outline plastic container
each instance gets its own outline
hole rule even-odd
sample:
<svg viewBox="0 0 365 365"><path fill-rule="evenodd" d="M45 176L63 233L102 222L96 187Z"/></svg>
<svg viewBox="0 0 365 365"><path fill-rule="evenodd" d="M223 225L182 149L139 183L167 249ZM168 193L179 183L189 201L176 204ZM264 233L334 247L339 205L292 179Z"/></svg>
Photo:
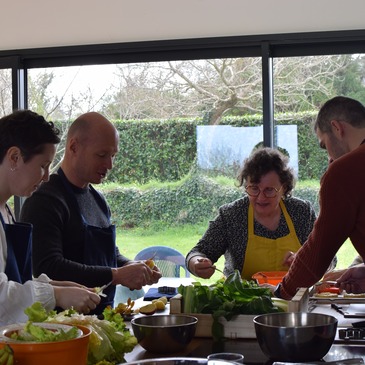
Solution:
<svg viewBox="0 0 365 365"><path fill-rule="evenodd" d="M18 325L11 325L1 328L0 343L0 348L4 347L6 343L11 346L14 352L14 364L29 365L86 365L87 363L89 337L92 330L84 326L77 326L81 331L79 337L70 340L53 342L30 342L13 340L9 337L13 332L23 328L24 324L20 324ZM50 329L54 329L61 328L65 329L71 325L69 325L46 323L41 323L40 325Z"/></svg>
<svg viewBox="0 0 365 365"><path fill-rule="evenodd" d="M287 272L285 271L264 271L266 272L261 272L255 273L252 277L253 279L257 281L258 284L262 284L267 283L272 285L276 285L280 283Z"/></svg>

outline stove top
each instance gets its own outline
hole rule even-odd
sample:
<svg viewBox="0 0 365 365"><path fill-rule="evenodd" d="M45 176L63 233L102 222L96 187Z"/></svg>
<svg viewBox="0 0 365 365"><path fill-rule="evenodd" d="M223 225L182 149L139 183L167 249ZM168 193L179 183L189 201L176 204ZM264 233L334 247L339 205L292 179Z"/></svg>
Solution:
<svg viewBox="0 0 365 365"><path fill-rule="evenodd" d="M361 328L358 328L350 327L348 328L339 328L335 339L335 343L355 344L357 343L361 344L365 344L365 327Z"/></svg>

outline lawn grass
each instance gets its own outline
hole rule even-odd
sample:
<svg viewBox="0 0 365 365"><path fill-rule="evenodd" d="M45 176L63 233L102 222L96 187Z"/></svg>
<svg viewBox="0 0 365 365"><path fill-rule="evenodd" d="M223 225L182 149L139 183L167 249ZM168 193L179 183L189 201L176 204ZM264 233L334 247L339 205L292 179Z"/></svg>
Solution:
<svg viewBox="0 0 365 365"><path fill-rule="evenodd" d="M194 225L186 225L178 227L159 227L153 226L144 230L140 228L127 230L117 229L117 238L118 246L122 254L129 258L133 259L137 253L146 247L151 246L160 245L173 247L179 251L185 256L189 251L198 241L204 233L209 223L202 223ZM338 263L337 268L346 268L354 259L357 253L349 240L341 247L337 255ZM212 276L210 280L199 279L202 283L207 284L214 282L220 278L221 274L218 272ZM218 268L223 269L224 261L224 256L216 264Z"/></svg>

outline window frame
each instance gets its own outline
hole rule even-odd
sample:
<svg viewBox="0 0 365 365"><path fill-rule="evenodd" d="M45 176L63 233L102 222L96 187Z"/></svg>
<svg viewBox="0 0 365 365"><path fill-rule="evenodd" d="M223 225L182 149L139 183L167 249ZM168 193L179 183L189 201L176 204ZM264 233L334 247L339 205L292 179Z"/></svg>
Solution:
<svg viewBox="0 0 365 365"><path fill-rule="evenodd" d="M0 51L0 68L12 68L13 110L27 108L27 69L38 68L87 65L166 61L240 57L261 57L262 61L263 122L263 140L265 146L273 146L274 132L273 58L286 57L309 56L339 54L365 53L365 30L347 30L343 31L268 34L244 36L216 37L174 40L149 41L52 47ZM17 219L22 202L21 198L15 197L15 212Z"/></svg>

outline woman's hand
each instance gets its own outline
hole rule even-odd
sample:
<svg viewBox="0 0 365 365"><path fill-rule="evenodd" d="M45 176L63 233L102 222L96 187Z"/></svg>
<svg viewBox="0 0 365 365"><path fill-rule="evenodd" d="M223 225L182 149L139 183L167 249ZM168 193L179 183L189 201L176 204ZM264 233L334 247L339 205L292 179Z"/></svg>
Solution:
<svg viewBox="0 0 365 365"><path fill-rule="evenodd" d="M87 314L94 310L101 300L100 296L92 291L85 288L74 286L61 286L57 285L53 287L56 301L56 305L64 309L68 309L72 307L77 311L83 313Z"/></svg>
<svg viewBox="0 0 365 365"><path fill-rule="evenodd" d="M215 272L215 268L211 260L207 258L203 257L195 256L189 262L189 267L190 271L194 273L194 275L205 279L209 279L214 273Z"/></svg>

